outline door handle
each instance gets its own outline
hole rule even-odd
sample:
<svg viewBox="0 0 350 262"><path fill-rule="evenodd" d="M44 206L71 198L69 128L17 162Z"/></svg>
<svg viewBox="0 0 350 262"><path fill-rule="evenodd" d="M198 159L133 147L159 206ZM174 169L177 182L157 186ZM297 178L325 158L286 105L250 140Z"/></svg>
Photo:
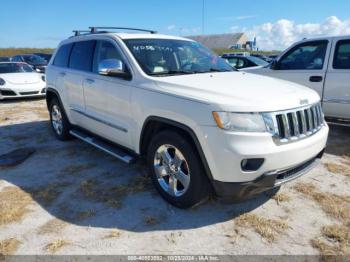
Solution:
<svg viewBox="0 0 350 262"><path fill-rule="evenodd" d="M61 72L60 75L60 76L64 76L63 77L67 74L65 72Z"/></svg>
<svg viewBox="0 0 350 262"><path fill-rule="evenodd" d="M92 79L85 79L86 82L90 84L94 83L95 81Z"/></svg>
<svg viewBox="0 0 350 262"><path fill-rule="evenodd" d="M322 82L323 81L323 77L321 76L310 76L309 81L312 82Z"/></svg>

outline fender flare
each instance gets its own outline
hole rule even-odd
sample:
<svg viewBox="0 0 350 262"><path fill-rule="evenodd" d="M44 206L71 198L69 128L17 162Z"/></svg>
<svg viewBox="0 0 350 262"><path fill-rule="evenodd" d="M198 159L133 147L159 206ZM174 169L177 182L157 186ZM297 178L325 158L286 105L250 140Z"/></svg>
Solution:
<svg viewBox="0 0 350 262"><path fill-rule="evenodd" d="M173 126L180 129L189 135L193 142L199 155L200 159L201 160L207 176L211 182L213 179L213 177L209 166L201 145L194 131L189 127L188 126L173 120L161 117L155 116L148 116L144 122L140 135L139 149L141 153L142 148L143 138L143 137L145 133L145 128L150 121L154 121Z"/></svg>

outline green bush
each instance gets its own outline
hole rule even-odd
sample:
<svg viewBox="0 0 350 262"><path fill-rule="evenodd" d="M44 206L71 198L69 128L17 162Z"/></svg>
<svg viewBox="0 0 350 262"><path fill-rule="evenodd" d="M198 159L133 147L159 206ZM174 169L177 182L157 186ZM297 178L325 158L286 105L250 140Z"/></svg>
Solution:
<svg viewBox="0 0 350 262"><path fill-rule="evenodd" d="M48 48L0 48L0 56L12 56L22 54L42 53L46 53L50 54L54 52L54 49Z"/></svg>

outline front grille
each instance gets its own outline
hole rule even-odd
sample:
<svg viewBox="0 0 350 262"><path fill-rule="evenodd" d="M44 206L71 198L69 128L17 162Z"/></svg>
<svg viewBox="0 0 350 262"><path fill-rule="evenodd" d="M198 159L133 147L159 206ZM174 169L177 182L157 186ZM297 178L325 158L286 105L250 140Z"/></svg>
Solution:
<svg viewBox="0 0 350 262"><path fill-rule="evenodd" d="M272 121L270 128L270 130L273 134L274 141L279 144L289 143L295 141L297 141L306 137L314 134L320 130L324 124L324 117L320 103L317 104L301 108L279 112L269 113L268 116Z"/></svg>
<svg viewBox="0 0 350 262"><path fill-rule="evenodd" d="M2 96L16 96L16 93L10 90L1 90L0 93Z"/></svg>
<svg viewBox="0 0 350 262"><path fill-rule="evenodd" d="M40 93L37 91L34 91L30 92L20 92L21 95L34 95Z"/></svg>

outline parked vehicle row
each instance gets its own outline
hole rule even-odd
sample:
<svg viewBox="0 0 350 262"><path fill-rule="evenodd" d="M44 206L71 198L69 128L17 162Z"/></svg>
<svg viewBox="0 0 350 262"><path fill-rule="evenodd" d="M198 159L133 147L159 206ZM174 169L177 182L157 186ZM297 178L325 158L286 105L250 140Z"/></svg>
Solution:
<svg viewBox="0 0 350 262"><path fill-rule="evenodd" d="M222 59L195 41L179 37L161 35L149 30L136 34L105 32L106 28L92 27L90 33L81 35L77 33L60 44L47 68L47 93L46 98L53 132L58 139L66 140L74 136L110 154L127 163L132 163L136 157L145 157L155 187L163 198L178 207L185 208L195 205L208 197L213 190L220 197L243 200L262 192L279 186L302 175L313 167L318 159L322 157L328 136L328 127L324 119L319 96L315 91L297 84L272 78L236 71Z"/></svg>
<svg viewBox="0 0 350 262"><path fill-rule="evenodd" d="M350 36L339 36L335 37L322 37L311 39L305 39L292 45L290 48L283 52L281 56L267 67L250 69L249 72L286 80L301 84L314 90L318 93L322 100L322 106L328 121L337 124L346 125L350 125Z"/></svg>
<svg viewBox="0 0 350 262"><path fill-rule="evenodd" d="M52 54L40 53L36 53L32 54L16 55L12 57L0 57L0 62L12 62L10 61L17 62L23 62L33 67L34 70L41 73L45 73L45 71L46 67L52 56Z"/></svg>
<svg viewBox="0 0 350 262"><path fill-rule="evenodd" d="M46 88L45 76L33 70L28 64L20 62L0 62L0 100L8 98L26 97L41 96L45 96Z"/></svg>
<svg viewBox="0 0 350 262"><path fill-rule="evenodd" d="M259 68L267 66L270 63L266 62L266 61L254 56L243 56L232 54L225 54L221 56L224 59L233 67L237 69L250 68Z"/></svg>

